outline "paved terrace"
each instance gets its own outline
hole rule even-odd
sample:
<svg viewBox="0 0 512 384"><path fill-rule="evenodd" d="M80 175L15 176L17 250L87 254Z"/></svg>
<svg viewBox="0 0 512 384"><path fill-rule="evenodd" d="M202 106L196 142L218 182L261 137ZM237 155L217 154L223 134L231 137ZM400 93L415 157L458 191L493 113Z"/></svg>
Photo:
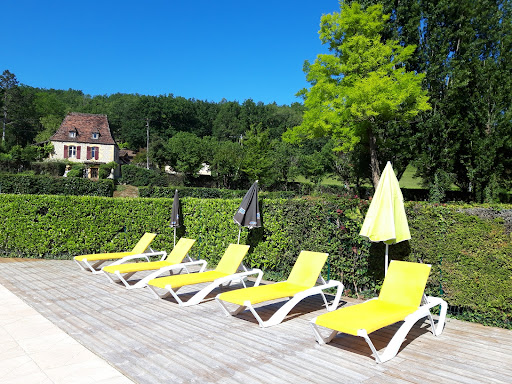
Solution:
<svg viewBox="0 0 512 384"><path fill-rule="evenodd" d="M82 272L73 261L45 260L4 260L0 264L0 284L64 332L60 335L42 327L39 336L46 336L48 356L61 346L57 343L67 334L87 349L81 352L71 346L69 354L61 352L62 365L66 365L71 354L84 364L75 365L72 376L67 370L66 376L47 375L46 380L31 380L25 365L13 369L6 346L9 342L6 337L16 337L12 321L5 320L17 308L5 301L0 302L0 382L91 383L117 383L133 381L139 383L409 383L512 383L512 331L448 319L444 333L437 338L430 334L428 321L416 323L396 358L384 364L377 365L363 339L346 335L338 337L326 346L317 345L309 325L310 319L323 312L321 297L313 297L298 306L281 325L261 330L250 314L241 314L237 318L225 317L213 298L195 307L181 308L171 299L157 300L145 289L128 291L120 286L108 283L106 277ZM378 349L382 349L398 326L393 326L373 333L373 339ZM19 327L26 327L33 317L20 312ZM89 359L92 354L108 364L104 366ZM56 362L39 368L50 371L58 366ZM264 307L270 312L279 306L275 303Z"/></svg>

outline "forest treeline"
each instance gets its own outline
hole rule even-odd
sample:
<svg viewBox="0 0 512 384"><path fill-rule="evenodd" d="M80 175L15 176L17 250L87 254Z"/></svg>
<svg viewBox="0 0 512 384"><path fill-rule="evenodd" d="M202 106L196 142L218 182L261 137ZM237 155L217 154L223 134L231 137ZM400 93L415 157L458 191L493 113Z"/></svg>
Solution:
<svg viewBox="0 0 512 384"><path fill-rule="evenodd" d="M120 147L140 151L134 162L146 167L146 154L147 132L149 125L149 155L151 167L162 169L167 166L193 177L204 163L208 163L219 187L234 188L257 178L263 186L292 181L300 174L316 183L325 175L332 172L331 166L336 157L324 138L300 147L283 142L280 137L288 129L301 123L303 106L300 102L289 105L266 104L248 99L242 103L224 100L218 103L167 95L153 96L134 94L120 94L92 96L77 90L44 89L15 84L9 91L10 96L5 140L3 151L15 157L44 157L45 150L35 151L33 144L43 145L56 132L67 112L106 114L113 134ZM15 75L7 71L13 79L17 83Z"/></svg>
<svg viewBox="0 0 512 384"><path fill-rule="evenodd" d="M317 184L327 175L332 175L348 186L371 182L370 161L380 170L389 160L400 177L410 163L414 166L433 199L442 200L446 191L454 185L464 192L470 192L476 201L498 201L500 195L512 190L512 0L507 0L405 0L398 2L390 0L359 0L363 10L371 10L366 17L353 8L353 18L372 17L373 5L380 3L386 25L372 37L366 35L367 41L375 43L357 57L351 51L339 49L350 46L347 31L356 39L364 37L368 30L341 29L342 25L327 18L320 34L323 44L329 44L331 55L320 55L317 63L303 65L311 86L309 90L289 90L310 98L306 102L289 105L265 104L251 100L213 102L183 98L172 94L155 96L133 94L87 95L78 90L41 89L19 84L15 75L7 70L0 76L3 140L1 151L5 157L16 156L20 148L47 140L56 130L67 112L105 113L117 142L123 147L137 150L146 146L146 129L149 124L150 138L149 154L154 167L168 166L186 173L193 173L202 162L209 163L220 186L233 187L240 178L260 180L262 186L296 180L299 174ZM378 83L378 71L368 72L367 63L381 62L390 68L391 73L406 69L401 73L411 77L420 74L423 105L412 118L402 119L399 108L388 114L385 106L394 104L393 94ZM344 92L348 89L359 92L358 111L376 113L362 124L354 110L342 104L352 95L339 94L338 89ZM319 88L321 106L331 115L328 120L325 114L314 115L313 98ZM301 125L309 135L296 142L285 135ZM381 98L371 94L366 106L364 89L353 85L362 84L381 93ZM392 53L407 52L398 66L392 65L397 56ZM354 80L351 89L342 86L349 78ZM344 18L345 27L356 19ZM347 0L341 3L352 6L357 2ZM360 69L370 75L367 79L360 73ZM338 129L339 136L328 134ZM404 97L403 106L411 101ZM342 142L351 139L350 146ZM312 132L320 127L323 132Z"/></svg>

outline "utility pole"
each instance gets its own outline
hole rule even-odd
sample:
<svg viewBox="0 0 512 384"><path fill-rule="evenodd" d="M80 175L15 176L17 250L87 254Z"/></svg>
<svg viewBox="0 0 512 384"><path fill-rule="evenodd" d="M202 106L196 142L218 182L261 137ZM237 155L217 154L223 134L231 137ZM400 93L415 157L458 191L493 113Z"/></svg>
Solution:
<svg viewBox="0 0 512 384"><path fill-rule="evenodd" d="M147 168L149 171L149 118L146 118L147 137Z"/></svg>

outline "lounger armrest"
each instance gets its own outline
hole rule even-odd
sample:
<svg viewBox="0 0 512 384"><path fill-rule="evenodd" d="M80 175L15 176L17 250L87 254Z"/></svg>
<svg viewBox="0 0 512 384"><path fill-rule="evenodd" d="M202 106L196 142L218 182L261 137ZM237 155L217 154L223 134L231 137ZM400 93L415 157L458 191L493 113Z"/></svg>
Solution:
<svg viewBox="0 0 512 384"><path fill-rule="evenodd" d="M261 281L263 274L262 270L258 269L253 269L251 270L237 273L216 279L215 284L219 285L248 276L257 274L256 282L255 282L254 286L258 286Z"/></svg>
<svg viewBox="0 0 512 384"><path fill-rule="evenodd" d="M207 264L207 261L203 260L192 260L192 261L176 264L176 266L180 266L179 268L189 267L192 266L197 265L201 265L201 267L199 271L197 272L204 272L206 268Z"/></svg>
<svg viewBox="0 0 512 384"><path fill-rule="evenodd" d="M337 288L336 294L334 299L331 305L326 308L328 311L332 311L336 309L337 309L338 306L341 299L341 295L343 294L344 289L344 285L340 282L336 280L329 280L325 285L321 286L322 290L332 288Z"/></svg>
<svg viewBox="0 0 512 384"><path fill-rule="evenodd" d="M129 261L136 260L134 259L145 258L148 262L149 260L149 256L154 256L163 255L164 258L167 254L164 250L159 252L143 253L139 254L131 255L126 256L110 264L110 266L123 264Z"/></svg>
<svg viewBox="0 0 512 384"><path fill-rule="evenodd" d="M297 298L299 301L309 296L322 293L324 290L332 288L338 288L334 299L331 305L327 305L326 301L326 307L329 312L337 308L343 292L344 286L341 282L334 280L329 280L327 283L320 285L315 286L300 292L295 295L294 298Z"/></svg>
<svg viewBox="0 0 512 384"><path fill-rule="evenodd" d="M169 272L173 270L180 269L188 267L195 265L201 265L200 271L198 272L203 272L206 267L207 263L206 260L197 260L197 261L182 263L166 266L159 269L155 271L146 277L145 280L149 281L150 280L156 278L165 273Z"/></svg>

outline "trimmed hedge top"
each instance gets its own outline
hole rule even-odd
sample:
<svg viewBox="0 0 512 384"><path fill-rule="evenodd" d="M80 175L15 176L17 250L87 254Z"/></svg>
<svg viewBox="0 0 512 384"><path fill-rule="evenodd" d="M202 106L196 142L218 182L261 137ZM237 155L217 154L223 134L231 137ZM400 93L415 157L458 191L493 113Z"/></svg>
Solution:
<svg viewBox="0 0 512 384"><path fill-rule="evenodd" d="M83 195L113 197L114 183L112 180L93 180L82 178L67 178L42 175L4 174L0 174L0 193L27 194L69 195Z"/></svg>

